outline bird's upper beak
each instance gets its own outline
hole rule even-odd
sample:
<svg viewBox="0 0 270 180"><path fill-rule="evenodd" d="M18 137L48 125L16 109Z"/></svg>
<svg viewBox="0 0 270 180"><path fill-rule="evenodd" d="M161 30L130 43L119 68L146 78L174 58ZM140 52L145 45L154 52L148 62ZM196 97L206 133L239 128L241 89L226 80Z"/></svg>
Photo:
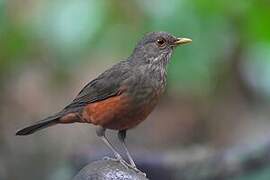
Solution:
<svg viewBox="0 0 270 180"><path fill-rule="evenodd" d="M174 43L175 47L176 46L189 43L193 41L192 40L188 38L177 38L175 42Z"/></svg>

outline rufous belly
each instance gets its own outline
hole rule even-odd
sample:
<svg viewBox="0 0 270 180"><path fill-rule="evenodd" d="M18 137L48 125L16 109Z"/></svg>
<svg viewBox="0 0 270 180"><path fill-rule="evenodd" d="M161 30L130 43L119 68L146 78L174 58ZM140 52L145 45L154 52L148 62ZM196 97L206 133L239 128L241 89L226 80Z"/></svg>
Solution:
<svg viewBox="0 0 270 180"><path fill-rule="evenodd" d="M132 128L137 125L141 122L146 119L146 118L150 113L153 109L156 104L156 101L151 101L139 104L139 106L132 101L132 99L127 96L122 94L122 95L111 97L107 99L87 105L83 110L82 114L82 118L84 122L92 123L92 124L101 126L105 128L119 130L128 129Z"/></svg>

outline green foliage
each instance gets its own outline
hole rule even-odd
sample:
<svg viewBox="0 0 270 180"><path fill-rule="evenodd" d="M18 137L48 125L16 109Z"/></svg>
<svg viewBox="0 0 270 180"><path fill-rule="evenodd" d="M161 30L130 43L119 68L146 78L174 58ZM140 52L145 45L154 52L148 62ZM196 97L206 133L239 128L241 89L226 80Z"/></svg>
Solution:
<svg viewBox="0 0 270 180"><path fill-rule="evenodd" d="M0 6L0 31L1 35L0 50L0 67L2 76L25 63L30 63L34 60L38 61L39 56L49 60L49 64L55 64L65 71L69 71L75 66L82 66L87 59L94 64L101 62L91 58L102 55L101 61L117 61L118 57L129 56L137 40L145 33L151 31L168 31L176 35L193 38L193 43L188 46L179 48L176 52L170 66L169 77L169 86L183 92L205 95L210 94L214 91L217 75L224 67L219 67L233 52L237 42L241 41L244 51L256 42L263 42L262 49L269 49L270 39L270 24L269 1L264 0L216 1L209 0L181 1L176 0L166 1L159 0L145 1L141 0L133 1L108 1L102 0L80 1L67 1L59 0L55 1L32 1L32 7L19 9L17 13L11 8L16 6L16 2L7 4L1 1ZM269 63L265 63L266 68L270 68Z"/></svg>

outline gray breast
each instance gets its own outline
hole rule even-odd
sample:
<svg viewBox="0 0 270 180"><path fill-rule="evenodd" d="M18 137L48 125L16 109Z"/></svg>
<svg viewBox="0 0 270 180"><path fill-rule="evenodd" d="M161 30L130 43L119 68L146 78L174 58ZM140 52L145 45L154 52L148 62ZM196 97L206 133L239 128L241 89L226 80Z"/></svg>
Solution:
<svg viewBox="0 0 270 180"><path fill-rule="evenodd" d="M138 101L143 100L148 100L150 101L163 93L166 85L166 73L165 68L164 68L160 66L144 65L139 67L138 68L135 73L136 73L136 83L134 83L134 87L133 88L137 90L133 92L135 93Z"/></svg>

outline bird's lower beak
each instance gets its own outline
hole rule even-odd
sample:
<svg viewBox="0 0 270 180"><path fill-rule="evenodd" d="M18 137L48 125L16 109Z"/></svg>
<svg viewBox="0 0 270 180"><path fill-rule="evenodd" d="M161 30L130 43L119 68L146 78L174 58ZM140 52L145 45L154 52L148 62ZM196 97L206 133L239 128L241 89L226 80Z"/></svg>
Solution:
<svg viewBox="0 0 270 180"><path fill-rule="evenodd" d="M193 41L191 39L187 38L177 38L177 39L174 43L175 47L176 46L184 44L190 43Z"/></svg>

